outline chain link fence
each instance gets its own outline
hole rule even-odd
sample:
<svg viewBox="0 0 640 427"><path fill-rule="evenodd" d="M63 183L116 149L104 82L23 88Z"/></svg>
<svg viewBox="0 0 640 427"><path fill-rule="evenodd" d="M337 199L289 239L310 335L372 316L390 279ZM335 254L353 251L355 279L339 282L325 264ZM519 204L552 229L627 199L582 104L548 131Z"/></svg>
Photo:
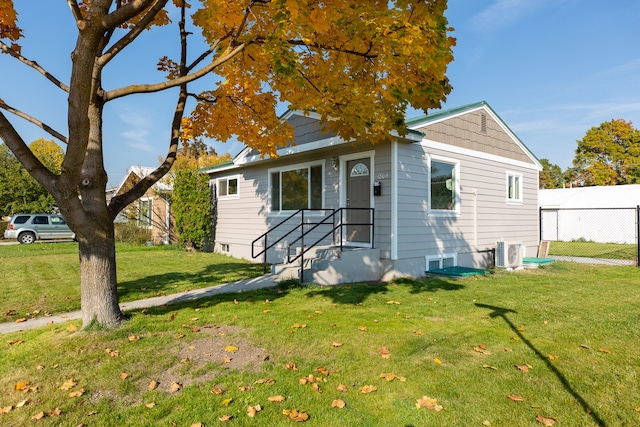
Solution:
<svg viewBox="0 0 640 427"><path fill-rule="evenodd" d="M555 259L586 263L620 265L638 265L638 258L640 254L639 225L640 206L631 208L540 208L540 241L550 241L548 256Z"/></svg>

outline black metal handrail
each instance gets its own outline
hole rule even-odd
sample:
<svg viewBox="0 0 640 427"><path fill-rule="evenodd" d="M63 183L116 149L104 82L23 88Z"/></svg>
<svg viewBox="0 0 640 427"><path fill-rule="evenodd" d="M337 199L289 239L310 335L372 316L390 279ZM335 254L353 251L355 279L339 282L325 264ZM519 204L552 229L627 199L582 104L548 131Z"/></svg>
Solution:
<svg viewBox="0 0 640 427"><path fill-rule="evenodd" d="M252 258L256 258L263 254L263 270L266 274L266 267L267 263L266 259L267 251L275 246L297 230L300 225L297 225L279 239L268 246L268 235L295 217L301 214L301 223L304 223L304 211L335 211L332 209L310 209L306 208L304 209L300 209L291 214L291 215L272 227L256 239L252 241ZM264 238L264 243L263 248L260 252L256 254L255 244Z"/></svg>
<svg viewBox="0 0 640 427"><path fill-rule="evenodd" d="M301 259L300 280L302 282L304 278L304 255L310 250L326 239L329 235L333 235L332 239L333 243L339 240L340 251L343 251L343 231L342 227L349 226L368 226L370 229L370 239L372 247L374 243L375 217L373 208L341 208L337 209L300 209L270 229L252 242L252 257L255 258L263 254L263 259L264 273L266 273L267 257L267 251L275 246L297 231L300 230L300 235L287 245L287 262L291 263ZM268 235L272 232L300 214L300 223L297 224L290 230L273 243L268 244ZM345 222L345 213L349 211L356 211L358 210L370 212L369 221L361 223L351 223ZM310 245L305 244L305 238L319 227L330 223L333 227ZM318 222L305 222L305 211L329 211L331 212ZM255 254L255 244L264 239L263 249L259 253ZM300 251L292 257L291 252L291 248L299 244L300 246ZM339 231L339 239L336 239L336 232ZM336 223L336 221L339 214L339 219ZM305 230L305 227L311 227Z"/></svg>

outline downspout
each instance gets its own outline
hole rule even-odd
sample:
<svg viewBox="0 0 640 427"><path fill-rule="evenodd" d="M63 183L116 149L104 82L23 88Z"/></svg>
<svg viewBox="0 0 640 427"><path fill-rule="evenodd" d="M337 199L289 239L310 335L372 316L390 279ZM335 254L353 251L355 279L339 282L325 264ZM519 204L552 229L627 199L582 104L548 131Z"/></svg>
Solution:
<svg viewBox="0 0 640 427"><path fill-rule="evenodd" d="M391 261L395 261L398 260L398 142L395 138L391 143L391 214L391 234L390 238L391 248L390 247L391 255Z"/></svg>

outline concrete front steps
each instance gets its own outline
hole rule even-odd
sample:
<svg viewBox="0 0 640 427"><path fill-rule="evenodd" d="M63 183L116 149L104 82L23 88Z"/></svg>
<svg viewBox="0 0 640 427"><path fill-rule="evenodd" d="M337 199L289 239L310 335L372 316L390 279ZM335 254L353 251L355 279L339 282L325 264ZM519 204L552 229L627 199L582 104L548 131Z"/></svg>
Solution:
<svg viewBox="0 0 640 427"><path fill-rule="evenodd" d="M312 248L305 254L304 261L305 266L303 282L321 285L330 285L380 280L382 273L379 249L343 247L342 252L338 246L322 246ZM277 274L282 281L293 278L300 278L300 258L291 264L272 265L272 273Z"/></svg>

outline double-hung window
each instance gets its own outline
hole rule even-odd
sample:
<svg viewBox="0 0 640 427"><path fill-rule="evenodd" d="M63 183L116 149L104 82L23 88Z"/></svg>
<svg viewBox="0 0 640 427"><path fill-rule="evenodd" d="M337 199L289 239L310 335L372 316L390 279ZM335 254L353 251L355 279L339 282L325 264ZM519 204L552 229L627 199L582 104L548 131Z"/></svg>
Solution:
<svg viewBox="0 0 640 427"><path fill-rule="evenodd" d="M299 165L295 165L270 171L270 184L271 212L290 211L307 208L310 209L322 209L323 205L323 163L314 163L316 164Z"/></svg>
<svg viewBox="0 0 640 427"><path fill-rule="evenodd" d="M142 228L151 228L152 222L153 204L151 198L145 198L139 200L138 222L138 226Z"/></svg>
<svg viewBox="0 0 640 427"><path fill-rule="evenodd" d="M217 179L217 197L220 199L224 199L239 198L239 180L238 176L222 178Z"/></svg>
<svg viewBox="0 0 640 427"><path fill-rule="evenodd" d="M436 157L432 157L430 162L428 195L429 199L429 211L433 214L442 214L459 213L460 204L459 161L455 160Z"/></svg>
<svg viewBox="0 0 640 427"><path fill-rule="evenodd" d="M513 172L507 172L507 202L516 203L523 203L523 198L522 192L523 179L522 174Z"/></svg>

